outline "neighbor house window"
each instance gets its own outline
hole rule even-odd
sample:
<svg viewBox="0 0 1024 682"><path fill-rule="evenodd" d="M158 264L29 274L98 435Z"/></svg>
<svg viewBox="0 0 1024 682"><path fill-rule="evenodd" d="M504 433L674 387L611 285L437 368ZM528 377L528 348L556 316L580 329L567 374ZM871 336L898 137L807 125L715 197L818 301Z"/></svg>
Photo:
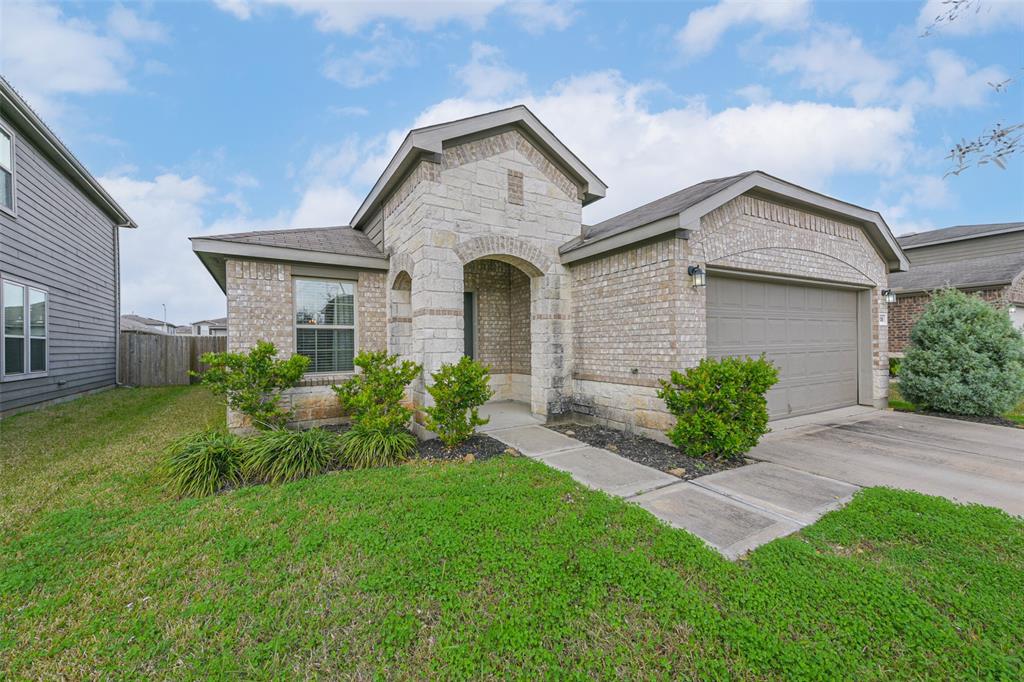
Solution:
<svg viewBox="0 0 1024 682"><path fill-rule="evenodd" d="M354 369L353 361L355 352L355 283L346 281L313 279L294 279L295 303L296 347L298 353L310 359L309 373L349 372Z"/></svg>
<svg viewBox="0 0 1024 682"><path fill-rule="evenodd" d="M4 129L0 127L0 206L13 212L14 202L14 148L12 136Z"/></svg>
<svg viewBox="0 0 1024 682"><path fill-rule="evenodd" d="M2 372L4 377L15 377L47 372L47 293L40 289L9 281L3 281L2 287L3 325L3 359Z"/></svg>

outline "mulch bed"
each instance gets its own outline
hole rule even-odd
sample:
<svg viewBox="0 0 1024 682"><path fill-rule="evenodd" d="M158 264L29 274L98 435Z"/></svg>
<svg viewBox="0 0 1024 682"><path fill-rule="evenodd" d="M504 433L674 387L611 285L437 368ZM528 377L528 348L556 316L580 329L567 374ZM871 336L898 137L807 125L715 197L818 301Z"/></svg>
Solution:
<svg viewBox="0 0 1024 682"><path fill-rule="evenodd" d="M670 473L686 480L742 466L751 462L745 459L731 460L695 459L687 456L674 446L641 436L627 433L614 429L593 425L582 425L570 423L546 427L593 446L607 449L635 462Z"/></svg>
<svg viewBox="0 0 1024 682"><path fill-rule="evenodd" d="M484 460L499 456L509 450L509 446L486 435L476 434L460 445L448 448L437 438L421 441L418 446L418 455L421 459L444 460L465 460L468 455L472 455L474 460Z"/></svg>
<svg viewBox="0 0 1024 682"><path fill-rule="evenodd" d="M1024 429L1024 425L1018 423L1012 420L999 416L987 416L961 415L939 412L921 410L917 410L912 413L930 416L972 422L1020 429Z"/></svg>

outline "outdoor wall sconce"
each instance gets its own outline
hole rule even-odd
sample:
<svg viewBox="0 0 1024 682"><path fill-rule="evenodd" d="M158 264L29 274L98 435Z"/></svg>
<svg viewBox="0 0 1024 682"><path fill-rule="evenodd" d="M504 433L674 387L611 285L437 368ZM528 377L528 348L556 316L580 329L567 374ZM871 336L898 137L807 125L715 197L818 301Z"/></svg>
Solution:
<svg viewBox="0 0 1024 682"><path fill-rule="evenodd" d="M698 265L693 265L688 267L688 273L692 278L692 286L697 287L702 287L706 286L706 272Z"/></svg>
<svg viewBox="0 0 1024 682"><path fill-rule="evenodd" d="M1017 307L1014 303L1010 303L1007 308L1007 311L1010 316L1013 316L1017 311Z"/></svg>
<svg viewBox="0 0 1024 682"><path fill-rule="evenodd" d="M887 304L895 304L897 301L897 297L895 292L891 289L883 289L882 292L883 301Z"/></svg>

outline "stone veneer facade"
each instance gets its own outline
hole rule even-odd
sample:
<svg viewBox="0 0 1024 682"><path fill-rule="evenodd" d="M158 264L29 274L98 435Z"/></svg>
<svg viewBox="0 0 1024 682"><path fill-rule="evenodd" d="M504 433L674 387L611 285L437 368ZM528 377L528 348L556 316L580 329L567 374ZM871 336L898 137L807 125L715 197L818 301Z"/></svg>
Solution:
<svg viewBox="0 0 1024 682"><path fill-rule="evenodd" d="M228 305L228 352L248 352L260 339L275 343L281 357L288 357L295 353L293 267L290 263L248 260L229 260L226 265L226 290ZM381 271L362 271L357 273L339 272L335 278L356 282L356 303L357 353L361 350L380 350L386 347L385 284L386 274ZM298 386L285 392L281 405L294 412L293 425L310 426L339 422L340 417L339 405L330 385L346 380L352 373L340 373L329 375L306 375ZM228 427L234 430L248 430L244 415L228 410Z"/></svg>
<svg viewBox="0 0 1024 682"><path fill-rule="evenodd" d="M430 404L425 382L442 363L455 362L463 355L463 292L477 292L477 356L492 366L497 397L529 401L533 413L550 420L573 412L598 422L660 438L673 421L656 394L659 379L698 362L707 352L706 290L691 287L687 266L702 263L713 277L732 269L853 285L869 292L871 324L871 395L860 399L881 405L888 396L887 335L881 323L881 290L887 283L886 267L859 226L745 194L704 216L692 229L563 266L558 248L581 232L581 189L518 131L508 130L447 148L438 156L421 158L367 221L381 250L390 257L390 272L361 272L357 280L359 349L386 347L425 366L409 393L417 407ZM245 350L262 337L274 341L285 355L293 351L292 265L232 260L228 264L229 350ZM287 397L299 423L314 424L337 418L337 404L328 387L343 376L310 376Z"/></svg>

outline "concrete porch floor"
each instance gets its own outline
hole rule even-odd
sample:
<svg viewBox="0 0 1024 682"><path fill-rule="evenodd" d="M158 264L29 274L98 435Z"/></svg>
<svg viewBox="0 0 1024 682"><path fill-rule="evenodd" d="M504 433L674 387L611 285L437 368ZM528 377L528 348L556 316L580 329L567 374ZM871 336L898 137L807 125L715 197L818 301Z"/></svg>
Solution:
<svg viewBox="0 0 1024 682"><path fill-rule="evenodd" d="M496 400L484 404L479 410L480 416L491 419L488 424L477 429L478 432L487 433L497 430L519 426L539 425L545 422L532 414L529 403L509 400Z"/></svg>

